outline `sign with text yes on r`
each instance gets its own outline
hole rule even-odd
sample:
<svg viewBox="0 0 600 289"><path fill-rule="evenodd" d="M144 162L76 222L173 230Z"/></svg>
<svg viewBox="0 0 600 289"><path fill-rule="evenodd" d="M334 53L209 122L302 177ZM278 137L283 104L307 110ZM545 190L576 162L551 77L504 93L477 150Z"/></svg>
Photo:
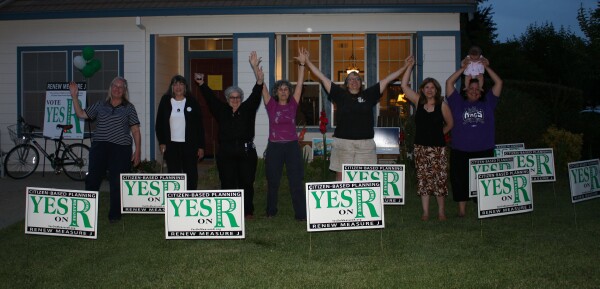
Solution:
<svg viewBox="0 0 600 289"><path fill-rule="evenodd" d="M520 169L518 170L509 170L477 174L478 190L478 218L484 218L521 213L533 211L533 202L532 181L529 169Z"/></svg>
<svg viewBox="0 0 600 289"><path fill-rule="evenodd" d="M382 181L356 181L354 182L333 182L311 183L306 183L307 227L308 232L340 230L373 229L385 227L384 220L384 211L382 189Z"/></svg>
<svg viewBox="0 0 600 289"><path fill-rule="evenodd" d="M532 182L556 182L553 152L553 148L546 148L542 149L512 150L507 150L503 151L503 157L515 157L515 169L529 169L531 173L531 178Z"/></svg>
<svg viewBox="0 0 600 289"><path fill-rule="evenodd" d="M25 233L29 234L96 239L97 237L97 226L98 192L94 191L84 191L44 188L26 187L26 202Z"/></svg>
<svg viewBox="0 0 600 289"><path fill-rule="evenodd" d="M568 163L570 187L572 199L572 203L574 203L600 197L600 159L589 160Z"/></svg>
<svg viewBox="0 0 600 289"><path fill-rule="evenodd" d="M165 239L245 239L244 207L244 190L196 190L194 191L166 192L165 219Z"/></svg>
<svg viewBox="0 0 600 289"><path fill-rule="evenodd" d="M483 158L469 159L469 176L470 184L469 182L470 197L477 197L477 173L481 173L497 171L505 170L514 169L514 157L507 157L499 158L495 157L493 158Z"/></svg>
<svg viewBox="0 0 600 289"><path fill-rule="evenodd" d="M163 214L165 210L165 192L170 191L186 191L186 174L120 174L121 186L121 212L133 214Z"/></svg>
<svg viewBox="0 0 600 289"><path fill-rule="evenodd" d="M73 104L69 89L69 82L54 82L47 83L43 134L45 136L54 139L58 139L62 130L57 129L57 125L74 125L71 129L66 131L62 136L66 139L83 139L84 135L84 120L77 117ZM84 81L77 84L79 90L78 95L79 102L82 108L86 108L86 89L87 85Z"/></svg>
<svg viewBox="0 0 600 289"><path fill-rule="evenodd" d="M405 205L405 169L404 165L379 165L347 164L342 165L343 171L343 180L347 182L360 181L383 181L382 190L384 205Z"/></svg>

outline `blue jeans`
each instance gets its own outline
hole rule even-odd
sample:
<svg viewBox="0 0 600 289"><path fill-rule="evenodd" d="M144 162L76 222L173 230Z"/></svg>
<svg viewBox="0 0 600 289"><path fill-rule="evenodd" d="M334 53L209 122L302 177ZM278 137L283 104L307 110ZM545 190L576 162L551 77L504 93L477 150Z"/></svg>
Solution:
<svg viewBox="0 0 600 289"><path fill-rule="evenodd" d="M298 141L292 141L288 142L268 142L266 158L266 174L268 183L267 202L267 216L274 216L277 214L278 194L284 164L286 166L287 174L291 196L296 219L301 220L306 218L306 200L303 181L304 173L304 165Z"/></svg>
<svg viewBox="0 0 600 289"><path fill-rule="evenodd" d="M110 188L110 199L109 220L117 220L121 219L121 206L120 173L129 173L131 170L131 165L132 149L131 145L120 145L108 142L100 142L94 141L91 146L89 157L89 172L85 181L85 190L98 191L104 176L107 171Z"/></svg>

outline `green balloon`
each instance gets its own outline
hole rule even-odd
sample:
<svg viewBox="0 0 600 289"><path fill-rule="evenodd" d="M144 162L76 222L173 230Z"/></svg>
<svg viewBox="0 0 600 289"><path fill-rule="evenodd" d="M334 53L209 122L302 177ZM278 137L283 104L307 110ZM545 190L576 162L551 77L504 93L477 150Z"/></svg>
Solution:
<svg viewBox="0 0 600 289"><path fill-rule="evenodd" d="M94 56L95 52L93 48L88 46L86 47L84 47L82 53L83 58L87 61L90 61Z"/></svg>
<svg viewBox="0 0 600 289"><path fill-rule="evenodd" d="M101 62L97 59L93 59L89 61L87 65L90 65L93 69L94 73L100 70L102 65L101 66Z"/></svg>
<svg viewBox="0 0 600 289"><path fill-rule="evenodd" d="M92 66L88 64L81 70L82 74L87 78L90 78L96 72Z"/></svg>

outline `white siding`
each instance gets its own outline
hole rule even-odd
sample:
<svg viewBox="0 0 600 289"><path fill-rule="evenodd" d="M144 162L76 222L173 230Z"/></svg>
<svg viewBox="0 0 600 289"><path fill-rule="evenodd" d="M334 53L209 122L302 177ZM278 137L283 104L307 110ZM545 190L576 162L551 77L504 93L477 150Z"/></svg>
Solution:
<svg viewBox="0 0 600 289"><path fill-rule="evenodd" d="M423 61L423 78L431 77L437 80L440 84L442 88L442 95L445 95L445 80L456 70L455 55L457 47L455 47L455 37L451 36L425 36L423 39L422 51Z"/></svg>
<svg viewBox="0 0 600 289"><path fill-rule="evenodd" d="M245 99L249 96L256 82L256 78L249 62L249 56L251 51L256 51L258 56L262 58L261 66L265 75L265 79L268 80L271 74L270 67L271 63L270 62L271 56L269 53L269 38L265 37L263 38L238 38L237 64L238 70L238 86L244 91ZM255 137L254 141L259 157L263 157L262 156L267 144L269 130L267 113L261 98L261 105L260 105L257 113L255 129Z"/></svg>

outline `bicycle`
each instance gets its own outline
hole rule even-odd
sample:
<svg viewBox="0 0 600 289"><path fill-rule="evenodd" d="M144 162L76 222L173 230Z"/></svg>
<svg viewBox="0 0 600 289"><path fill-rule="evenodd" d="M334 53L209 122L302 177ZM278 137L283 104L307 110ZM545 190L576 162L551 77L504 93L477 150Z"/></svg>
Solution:
<svg viewBox="0 0 600 289"><path fill-rule="evenodd" d="M9 151L6 155L4 163L5 174L14 179L23 179L35 172L39 164L39 149L50 162L50 166L54 169L55 174L60 174L63 170L69 178L78 181L83 181L88 174L89 146L79 143L68 145L63 141L63 133L71 129L74 125L64 125L58 124L56 129L61 129L60 138L54 139L56 150L50 154L35 140L36 136L33 131L42 128L28 124L22 119L15 125L8 126L9 133L16 146Z"/></svg>

